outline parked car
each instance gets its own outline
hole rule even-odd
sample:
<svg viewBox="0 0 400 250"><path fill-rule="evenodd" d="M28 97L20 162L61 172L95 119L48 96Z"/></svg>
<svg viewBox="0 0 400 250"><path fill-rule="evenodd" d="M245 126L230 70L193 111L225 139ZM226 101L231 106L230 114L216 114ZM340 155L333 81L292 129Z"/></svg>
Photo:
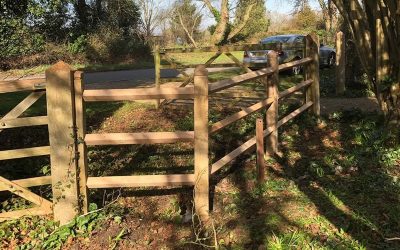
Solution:
<svg viewBox="0 0 400 250"><path fill-rule="evenodd" d="M259 44L267 45L269 44L274 45L274 49L278 52L279 57L278 58L280 64L300 59L304 57L304 52L305 36L296 34L290 34L286 35L280 35L268 37L261 40ZM259 68L264 66L261 64L266 64L267 62L266 54L271 50L259 50L257 51L245 51L244 56L243 63L252 65L250 67ZM331 67L335 65L336 55L335 49L329 47L322 44L320 46L320 66ZM295 67L292 69L294 74L299 74L301 71L301 67ZM259 66L256 64L260 64Z"/></svg>

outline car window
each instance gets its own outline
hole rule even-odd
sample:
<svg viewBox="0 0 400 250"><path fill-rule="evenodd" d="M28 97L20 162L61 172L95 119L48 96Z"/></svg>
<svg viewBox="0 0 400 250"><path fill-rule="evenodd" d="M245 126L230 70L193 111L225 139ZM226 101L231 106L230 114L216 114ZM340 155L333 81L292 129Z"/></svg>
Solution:
<svg viewBox="0 0 400 250"><path fill-rule="evenodd" d="M264 44L271 43L275 43L279 42L284 43L288 42L291 37L292 36L276 36L274 37L270 37L262 40L261 43Z"/></svg>
<svg viewBox="0 0 400 250"><path fill-rule="evenodd" d="M304 38L305 37L300 36L298 38L297 36L294 42L299 43L303 42Z"/></svg>

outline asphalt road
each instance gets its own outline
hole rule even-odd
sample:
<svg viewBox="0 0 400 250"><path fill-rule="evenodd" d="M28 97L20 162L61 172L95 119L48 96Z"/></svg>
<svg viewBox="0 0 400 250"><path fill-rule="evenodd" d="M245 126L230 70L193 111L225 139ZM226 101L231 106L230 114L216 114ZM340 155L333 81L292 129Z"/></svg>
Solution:
<svg viewBox="0 0 400 250"><path fill-rule="evenodd" d="M120 71L100 72L86 73L84 78L87 88L128 88L141 87L148 86L154 83L155 79L155 69L140 69L138 70L126 70ZM181 76L179 71L171 69L162 69L161 72L161 78L175 78ZM208 72L214 72L226 70L231 68L210 68ZM191 68L184 71L188 74L192 74L194 70Z"/></svg>

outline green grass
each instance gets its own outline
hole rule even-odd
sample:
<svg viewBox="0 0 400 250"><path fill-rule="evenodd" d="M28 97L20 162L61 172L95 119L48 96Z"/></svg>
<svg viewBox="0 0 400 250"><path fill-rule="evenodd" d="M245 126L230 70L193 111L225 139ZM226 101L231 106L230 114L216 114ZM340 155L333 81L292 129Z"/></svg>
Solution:
<svg viewBox="0 0 400 250"><path fill-rule="evenodd" d="M75 63L71 64L71 68L75 70L81 70L87 72L95 72L112 71L129 70L150 68L154 68L154 64L152 60L141 60L140 62L130 63L106 64L92 64L88 63L84 64L80 63ZM52 65L41 65L33 67L24 69L15 69L4 71L0 71L0 79L5 78L9 78L27 76L42 74L46 73L44 72Z"/></svg>
<svg viewBox="0 0 400 250"><path fill-rule="evenodd" d="M174 59L177 63L184 65L189 64L203 64L207 62L211 57L215 55L215 53L211 52L198 52L194 53L177 53L169 54L170 57ZM229 63L233 63L233 62L229 57L224 54L222 54L213 62L215 63L224 64ZM244 60L243 59L243 51L235 51L231 53L240 61ZM164 65L167 62L163 62Z"/></svg>
<svg viewBox="0 0 400 250"><path fill-rule="evenodd" d="M3 116L10 111L25 98L31 93L23 92L13 92L15 93L10 93L0 94L0 117ZM27 110L24 114L24 116L32 116L45 115L46 113L46 97L45 95L42 97Z"/></svg>
<svg viewBox="0 0 400 250"><path fill-rule="evenodd" d="M396 139L385 131L379 116L354 111L338 112L319 119L327 126L323 127L315 118L305 113L280 129L280 149L283 156L268 160L268 179L260 185L256 184L255 158L253 153L235 161L231 170L227 169L211 180L218 185L213 191L215 229L220 249L399 249L399 242L384 239L397 237L400 224L400 152ZM142 229L143 224L164 223L165 230L175 234L166 242L175 248L178 239L182 239L183 244L194 240L191 226L182 224L178 199L173 195L185 191L137 190L123 189L123 194L113 208L97 212L85 217L79 217L70 225L56 229L55 223L48 219L33 217L0 224L1 248L9 247L12 242L22 245L20 249L57 248L72 239L78 242L86 242L91 246L97 244L96 234L104 238L111 225L127 222L109 237L109 243L127 244L139 232L159 238L162 234L149 228ZM139 145L111 147L89 147L89 176L95 176L173 173L193 173L193 145L183 144L169 145ZM87 104L88 133L193 130L193 111L172 106L157 110L151 105L132 102L98 103ZM211 162L218 160L254 134L255 119L266 114L259 113L242 120L211 136ZM15 179L48 173L49 162L32 159L0 162L3 177ZM29 129L1 132L2 147L10 146L19 147L47 141L45 127L34 131ZM25 93L1 94L0 116L7 112L28 94ZM102 205L105 199L116 198L109 190L91 190L91 201ZM0 204L3 210L25 208L31 205L13 197ZM301 81L301 77L281 74L280 90L286 89ZM211 107L210 118L213 122L225 117L232 110L225 106L219 108ZM241 73L240 69L209 74L212 81L228 78ZM45 102L44 97L24 115L38 115L44 112ZM255 81L243 85L244 91L264 91ZM213 233L204 236L204 244L214 244ZM51 190L33 189L39 193L46 193L46 198L51 198ZM283 105L280 115L291 110L291 105ZM161 193L167 195L168 203L163 205ZM141 196L149 194L157 196L135 200ZM135 223L144 220L140 231ZM129 232L127 237L118 237L122 232ZM142 215L149 210L152 216ZM181 232L186 232L184 237L177 236ZM146 247L152 242L146 239ZM137 218L131 214L140 214Z"/></svg>

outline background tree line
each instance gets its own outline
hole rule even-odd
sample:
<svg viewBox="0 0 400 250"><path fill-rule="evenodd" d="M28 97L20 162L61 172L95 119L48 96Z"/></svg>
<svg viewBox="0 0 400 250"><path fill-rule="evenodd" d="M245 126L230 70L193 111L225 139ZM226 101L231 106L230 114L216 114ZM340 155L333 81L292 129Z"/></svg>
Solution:
<svg viewBox="0 0 400 250"><path fill-rule="evenodd" d="M4 49L0 50L0 68L4 69L33 66L40 64L50 64L58 60L77 63L134 63L137 58L150 57L151 45L158 41L163 46L208 46L214 44L241 43L256 43L262 38L270 34L271 22L277 16L266 11L265 0L220 0L216 1L204 0L177 0L169 2L154 0L23 0L19 1L3 0L0 4L1 11L0 22L0 46ZM323 16L306 4L294 8L293 15L285 23L289 24L288 29L280 29L280 32L298 31L304 33L314 30L322 34L324 29ZM210 19L214 22L206 28L205 22L210 23Z"/></svg>
<svg viewBox="0 0 400 250"><path fill-rule="evenodd" d="M5 0L0 2L1 13L0 26L0 45L2 49L0 53L0 65L2 69L20 66L26 66L43 63L52 63L55 58L67 61L76 60L88 60L96 62L106 62L116 57L122 59L126 56L139 56L146 47L140 31L141 23L139 6L131 0L26 0L17 1Z"/></svg>

